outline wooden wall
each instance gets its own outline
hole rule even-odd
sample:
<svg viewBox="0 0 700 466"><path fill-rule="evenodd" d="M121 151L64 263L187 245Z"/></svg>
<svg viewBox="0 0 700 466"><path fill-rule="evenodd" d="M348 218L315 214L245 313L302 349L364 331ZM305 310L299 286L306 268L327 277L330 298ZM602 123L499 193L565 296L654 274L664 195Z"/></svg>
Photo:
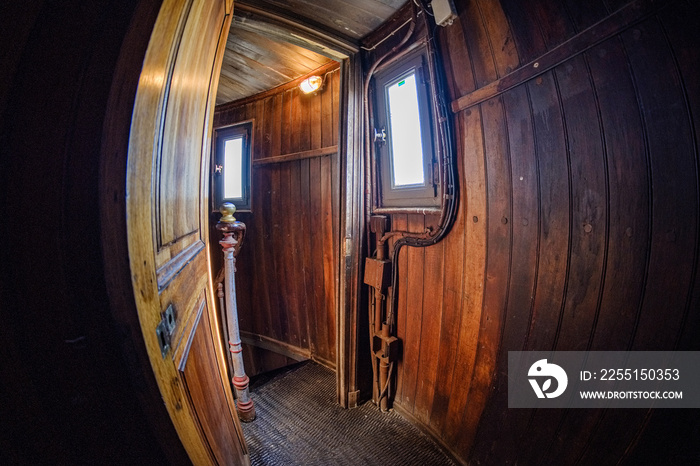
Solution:
<svg viewBox="0 0 700 466"><path fill-rule="evenodd" d="M456 222L443 242L425 249L403 248L399 261L398 333L403 342L403 358L398 367L396 407L435 435L462 460L475 464L597 464L646 460L686 462L698 454L695 440L700 430L696 410L508 410L507 405L507 355L510 350L700 350L700 322L698 133L700 90L697 84L700 44L696 30L697 7L681 0L658 6L652 1L618 2L455 0L460 18L450 27L437 29L453 110L461 199ZM419 231L436 220L419 215L393 215L393 229Z"/></svg>
<svg viewBox="0 0 700 466"><path fill-rule="evenodd" d="M321 69L320 74L325 74L325 86L317 94L305 95L299 91L297 81L250 99L216 107L214 128L253 119L252 213L237 213L236 217L247 225L247 236L237 260L237 289L239 316L243 340L246 347L246 369L249 374L256 374L293 362L288 359L314 358L331 367L335 367L336 351L336 314L337 302L340 187L338 160L339 68L337 63ZM213 255L217 261L222 255L217 247ZM218 246L218 236L212 239L212 245ZM263 349L269 349L278 355L268 353Z"/></svg>

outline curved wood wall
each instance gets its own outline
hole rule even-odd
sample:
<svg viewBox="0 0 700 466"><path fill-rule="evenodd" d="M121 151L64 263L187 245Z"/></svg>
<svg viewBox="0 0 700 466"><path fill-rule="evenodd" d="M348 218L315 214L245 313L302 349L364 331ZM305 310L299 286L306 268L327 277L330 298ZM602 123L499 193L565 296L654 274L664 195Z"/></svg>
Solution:
<svg viewBox="0 0 700 466"><path fill-rule="evenodd" d="M451 26L437 31L453 105L461 199L456 224L443 242L424 249L404 248L399 259L398 333L403 342L403 358L398 367L396 407L433 433L462 460L475 464L601 464L619 459L633 464L643 459L684 461L691 457L699 429L695 410L508 410L507 405L507 355L510 350L699 350L700 326L698 130L700 93L697 83L700 45L694 26L698 8L680 0L660 6L646 0L623 5L610 1L585 2L544 0L518 1L473 0L456 2L460 18ZM419 231L436 220L418 215L393 215L393 229Z"/></svg>

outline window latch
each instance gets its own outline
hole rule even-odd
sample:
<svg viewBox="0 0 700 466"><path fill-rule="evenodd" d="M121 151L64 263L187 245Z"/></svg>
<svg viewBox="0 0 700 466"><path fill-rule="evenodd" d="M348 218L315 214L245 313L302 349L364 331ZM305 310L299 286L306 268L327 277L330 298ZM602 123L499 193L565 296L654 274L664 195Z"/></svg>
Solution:
<svg viewBox="0 0 700 466"><path fill-rule="evenodd" d="M223 165L216 164L215 167L215 174L220 175L222 175L223 167Z"/></svg>
<svg viewBox="0 0 700 466"><path fill-rule="evenodd" d="M374 142L377 143L382 144L386 143L386 133L385 128L382 128L381 131L377 131L376 127L374 130Z"/></svg>

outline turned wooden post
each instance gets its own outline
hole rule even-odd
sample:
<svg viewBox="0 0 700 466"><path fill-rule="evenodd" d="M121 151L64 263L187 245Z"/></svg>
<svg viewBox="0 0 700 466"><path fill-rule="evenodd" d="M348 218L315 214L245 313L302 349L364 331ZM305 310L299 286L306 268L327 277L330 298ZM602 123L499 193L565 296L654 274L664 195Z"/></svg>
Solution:
<svg viewBox="0 0 700 466"><path fill-rule="evenodd" d="M236 207L230 203L224 203L220 209L222 216L216 227L225 236L220 242L223 249L225 269L224 288L225 305L228 327L229 349L231 353L234 371L232 381L237 397L237 409L240 420L246 422L254 420L256 416L253 400L249 396L249 379L245 372L243 360L238 319L235 280L235 257L240 249L246 229L245 224L236 220L233 216ZM219 289L219 298L223 292Z"/></svg>

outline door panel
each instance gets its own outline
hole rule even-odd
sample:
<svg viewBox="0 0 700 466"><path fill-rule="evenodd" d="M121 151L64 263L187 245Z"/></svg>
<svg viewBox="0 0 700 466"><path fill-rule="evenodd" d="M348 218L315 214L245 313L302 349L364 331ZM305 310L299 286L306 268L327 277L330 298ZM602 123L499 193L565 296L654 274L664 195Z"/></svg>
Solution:
<svg viewBox="0 0 700 466"><path fill-rule="evenodd" d="M214 308L214 292L205 241L208 236L208 166L211 131L211 115L222 57L231 17L229 8L224 0L165 0L154 29L144 63L137 93L132 121L127 169L127 232L132 280L142 333L163 400L182 442L194 464L250 464L240 428L227 375L223 347L218 333L219 323ZM170 338L160 338L155 331L168 308L174 310L174 324L165 332ZM162 354L160 342L169 342L169 349Z"/></svg>
<svg viewBox="0 0 700 466"><path fill-rule="evenodd" d="M211 307L202 293L201 298L195 318L194 327L185 346L178 368L180 372L180 378L196 413L210 449L217 463L223 465L237 464L237 459L244 455L241 446L243 442L235 428L236 412L229 409L221 409L228 406L227 401L223 395L226 391L221 389L222 381L217 375L217 362L212 343L209 318Z"/></svg>
<svg viewBox="0 0 700 466"><path fill-rule="evenodd" d="M184 25L177 55L171 65L172 71L165 101L166 109L155 171L156 175L155 202L157 237L157 267L160 268L194 243L203 239L200 233L200 174L205 160L197 156L202 152L204 139L207 135L207 121L212 65L215 60L218 39L223 21L224 5L222 1L195 1L190 7L189 18ZM212 27L201 27L207 20ZM205 46L214 43L213 47Z"/></svg>

